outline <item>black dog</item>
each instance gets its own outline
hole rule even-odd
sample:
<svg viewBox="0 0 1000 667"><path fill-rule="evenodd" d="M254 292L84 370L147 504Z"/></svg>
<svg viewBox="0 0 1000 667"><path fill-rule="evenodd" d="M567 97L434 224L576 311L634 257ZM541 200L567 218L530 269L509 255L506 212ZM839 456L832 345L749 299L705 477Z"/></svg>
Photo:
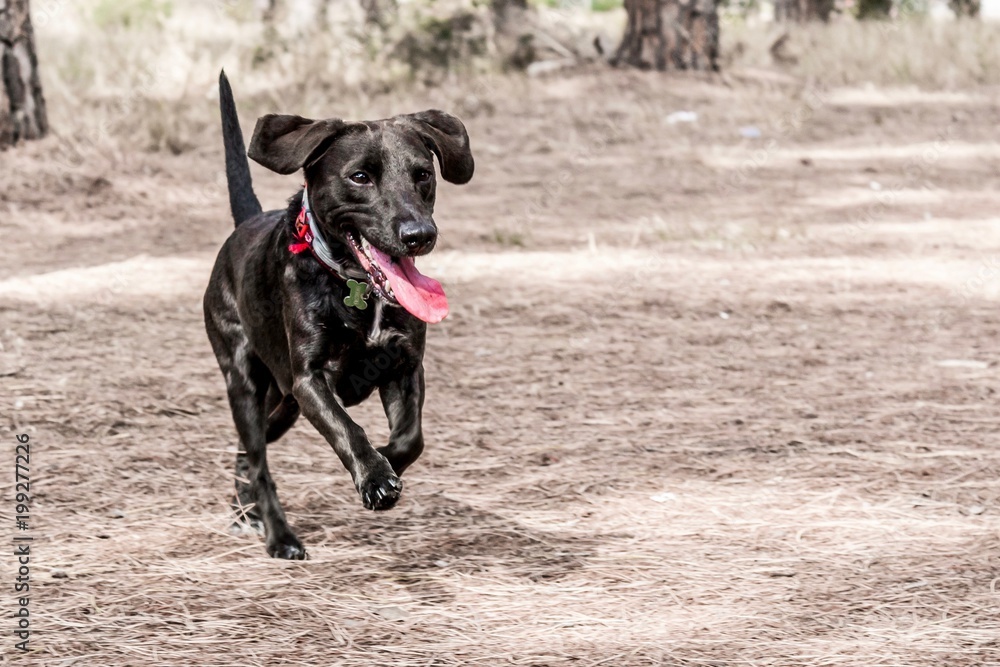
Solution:
<svg viewBox="0 0 1000 667"><path fill-rule="evenodd" d="M255 195L231 89L224 73L220 77L220 101L230 202L236 228L219 253L204 299L206 329L227 385L228 396L240 443L236 464L236 505L266 533L267 552L276 558L303 559L306 551L288 525L268 469L265 446L281 437L302 413L327 440L350 473L366 509L385 510L397 503L402 487L399 476L423 450L421 415L424 396L423 356L427 322L437 322L447 314L447 301L439 283L417 272L412 258L432 251L438 232L432 217L436 186L432 154L437 157L443 179L461 185L472 179L474 163L465 126L456 117L434 110L375 121L312 120L289 115L267 115L258 120L247 155L262 165L284 175L304 168L305 188L293 197L287 210L263 212ZM377 387L391 430L389 444L376 450L344 409L368 398Z"/></svg>

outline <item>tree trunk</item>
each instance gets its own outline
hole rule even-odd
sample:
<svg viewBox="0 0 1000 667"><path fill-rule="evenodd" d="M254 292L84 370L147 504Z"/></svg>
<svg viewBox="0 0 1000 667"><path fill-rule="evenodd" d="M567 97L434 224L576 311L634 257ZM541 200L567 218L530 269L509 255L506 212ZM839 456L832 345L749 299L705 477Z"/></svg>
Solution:
<svg viewBox="0 0 1000 667"><path fill-rule="evenodd" d="M683 0L679 3L675 1L679 8L680 21L672 22L675 51L672 59L678 68L685 69L719 71L718 60L720 27L716 0Z"/></svg>
<svg viewBox="0 0 1000 667"><path fill-rule="evenodd" d="M28 0L0 0L0 149L10 146L19 141L40 138L48 132L48 125L45 104L39 79L33 32L30 21Z"/></svg>
<svg viewBox="0 0 1000 667"><path fill-rule="evenodd" d="M615 66L625 65L646 69L666 70L669 62L679 69L707 69L718 72L719 24L716 0L624 0L628 19L625 34L610 63Z"/></svg>
<svg viewBox="0 0 1000 667"><path fill-rule="evenodd" d="M505 68L520 70L527 68L537 57L534 29L535 23L527 0L490 0L493 22L494 44Z"/></svg>
<svg viewBox="0 0 1000 667"><path fill-rule="evenodd" d="M888 19L892 8L892 0L859 0L857 13L858 19L865 20L873 19L878 20Z"/></svg>
<svg viewBox="0 0 1000 667"><path fill-rule="evenodd" d="M666 3L665 0L625 0L624 4L627 14L627 26L621 43L611 60L613 66L626 65L646 69L653 67L662 70L666 68L666 57L667 39L662 20L661 10Z"/></svg>
<svg viewBox="0 0 1000 667"><path fill-rule="evenodd" d="M980 16L981 4L980 0L949 0L949 6L953 11L957 17L962 17L977 18Z"/></svg>

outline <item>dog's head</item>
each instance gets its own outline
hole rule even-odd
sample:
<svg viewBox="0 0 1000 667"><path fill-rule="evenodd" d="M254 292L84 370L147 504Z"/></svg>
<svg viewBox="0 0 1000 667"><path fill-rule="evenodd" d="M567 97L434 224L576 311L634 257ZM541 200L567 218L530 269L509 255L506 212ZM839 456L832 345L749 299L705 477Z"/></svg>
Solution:
<svg viewBox="0 0 1000 667"><path fill-rule="evenodd" d="M465 184L473 177L474 163L466 130L460 119L436 109L377 121L351 122L338 119L314 120L289 115L267 115L258 120L248 152L249 157L277 173L290 174L304 168L312 210L323 234L353 248L360 264L377 279L379 271L387 273L396 299L412 312L400 290L419 289L426 280L413 266L413 257L431 252L437 239L437 228L432 216L437 188L433 157L439 161L441 177L452 183Z"/></svg>

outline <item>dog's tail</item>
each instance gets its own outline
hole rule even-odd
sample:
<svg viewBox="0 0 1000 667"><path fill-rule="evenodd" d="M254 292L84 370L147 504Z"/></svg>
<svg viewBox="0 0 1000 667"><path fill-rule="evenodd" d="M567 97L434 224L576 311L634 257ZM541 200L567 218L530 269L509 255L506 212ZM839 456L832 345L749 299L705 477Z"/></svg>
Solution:
<svg viewBox="0 0 1000 667"><path fill-rule="evenodd" d="M248 219L262 212L262 207L253 190L252 180L243 137L230 84L223 69L219 78L220 105L227 180L231 210L236 226Z"/></svg>

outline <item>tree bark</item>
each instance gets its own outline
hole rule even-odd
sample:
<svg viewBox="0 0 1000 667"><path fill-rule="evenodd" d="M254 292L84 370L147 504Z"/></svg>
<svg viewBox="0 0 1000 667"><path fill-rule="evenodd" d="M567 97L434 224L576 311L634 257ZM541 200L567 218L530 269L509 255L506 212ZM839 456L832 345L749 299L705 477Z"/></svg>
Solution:
<svg viewBox="0 0 1000 667"><path fill-rule="evenodd" d="M38 139L48 132L47 114L40 81L28 0L0 0L0 148L5 148L23 140Z"/></svg>
<svg viewBox="0 0 1000 667"><path fill-rule="evenodd" d="M720 27L716 0L673 0L678 8L678 20L667 23L668 33L672 25L672 42L674 46L672 60L679 69L687 69L719 71L718 61L719 49L719 35Z"/></svg>
<svg viewBox="0 0 1000 667"><path fill-rule="evenodd" d="M626 65L643 69L655 68L663 71L671 64L678 69L707 69L718 72L719 24L716 0L624 0L627 14L627 27L621 43L611 60L613 66Z"/></svg>
<svg viewBox="0 0 1000 667"><path fill-rule="evenodd" d="M654 67L661 70L666 69L667 36L662 21L662 8L667 3L663 0L625 0L624 4L627 14L627 25L622 41L611 60L612 66L627 65L643 69Z"/></svg>

